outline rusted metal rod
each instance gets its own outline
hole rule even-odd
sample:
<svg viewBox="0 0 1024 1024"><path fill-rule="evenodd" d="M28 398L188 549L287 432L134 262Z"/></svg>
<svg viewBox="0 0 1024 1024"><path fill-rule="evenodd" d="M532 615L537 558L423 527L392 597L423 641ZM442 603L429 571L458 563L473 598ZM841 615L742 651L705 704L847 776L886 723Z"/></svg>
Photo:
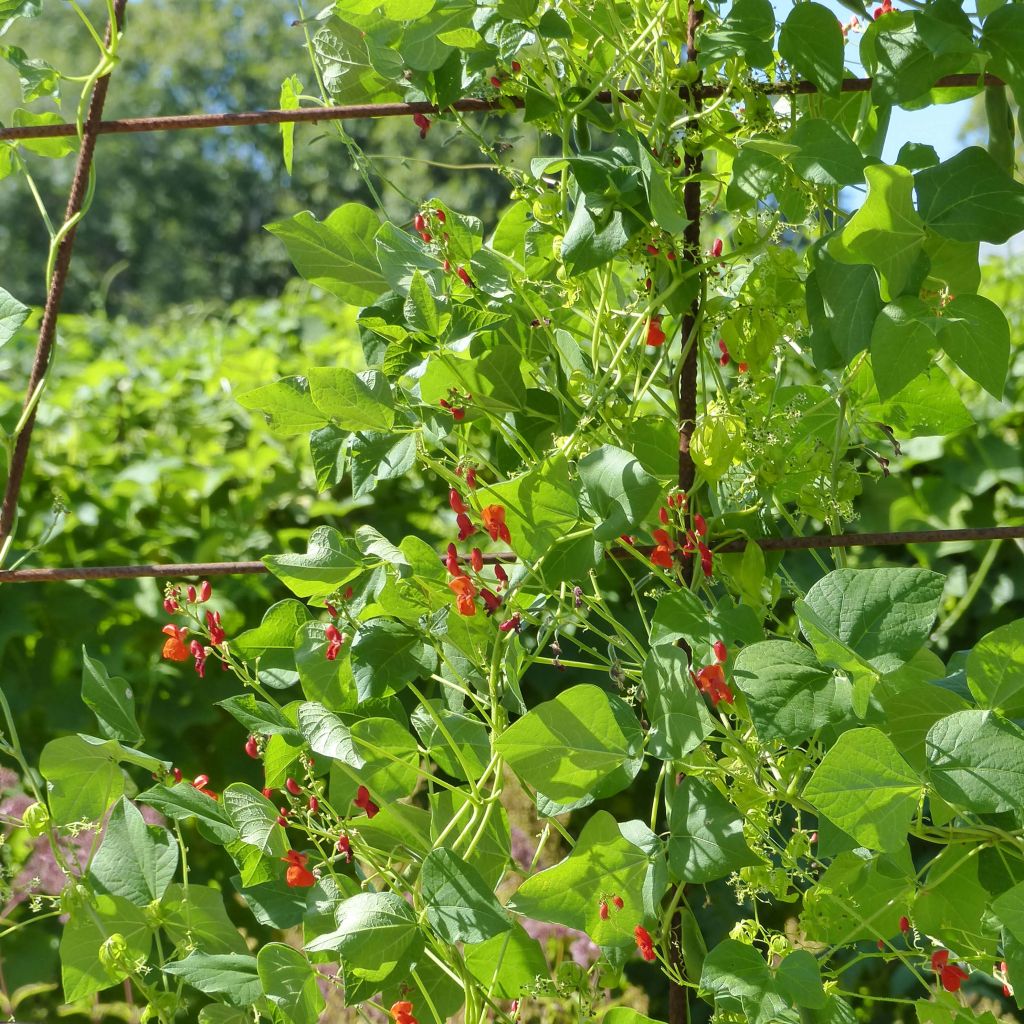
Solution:
<svg viewBox="0 0 1024 1024"><path fill-rule="evenodd" d="M45 377L50 360L63 293L68 274L77 225L73 224L65 233L58 246L39 332L37 346L28 383L24 409L28 411L21 429L15 439L0 512L0 564L16 519L18 499L27 459L38 406L38 391ZM97 135L110 79L109 73L96 80L83 128L82 137L64 219L64 225L81 213L86 195ZM106 40L109 46L114 32L120 30L127 0L115 0L113 17L117 23L108 25ZM75 125L70 125L72 135L77 131Z"/></svg>
<svg viewBox="0 0 1024 1024"><path fill-rule="evenodd" d="M96 134L127 134L289 123L368 119L442 113L447 111L474 112L500 111L507 108L520 109L525 105L521 97L502 97L497 99L469 98L461 99L444 108L425 102L366 104L301 108L293 110L272 109L232 113L207 113L130 118L102 121L96 127ZM0 141L12 141L70 136L77 132L74 123L0 128ZM934 83L934 88L952 88L991 87L1005 84L1001 79L991 74L981 75L968 73L943 76ZM749 87L768 95L800 95L817 93L818 89L812 82L778 82L756 83ZM630 89L616 92L604 91L594 97L597 102L609 103L614 98L625 100L638 100L643 90ZM872 86L872 78L850 78L842 80L842 92L868 92ZM707 98L720 97L726 89L723 85L707 84L693 90L692 95ZM680 93L684 98L690 94L684 86Z"/></svg>
<svg viewBox="0 0 1024 1024"><path fill-rule="evenodd" d="M0 583L12 583L151 578L178 578L262 574L270 572L261 561L241 561L237 562L143 564L139 565L24 569L0 571ZM805 537L773 537L751 538L753 542L766 551L784 551L814 549L933 544L963 541L1024 539L1024 525L1008 527L989 527L872 533L823 534ZM516 555L511 551L484 554L484 564L512 563L516 561ZM738 539L713 546L715 553L741 552L749 540ZM610 557L623 558L632 557L629 551L617 547L608 553Z"/></svg>

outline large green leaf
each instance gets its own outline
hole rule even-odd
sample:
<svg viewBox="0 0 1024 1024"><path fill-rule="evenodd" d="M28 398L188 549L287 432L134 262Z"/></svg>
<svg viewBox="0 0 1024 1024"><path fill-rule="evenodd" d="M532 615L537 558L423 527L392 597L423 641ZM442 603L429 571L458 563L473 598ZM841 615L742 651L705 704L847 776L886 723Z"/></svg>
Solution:
<svg viewBox="0 0 1024 1024"><path fill-rule="evenodd" d="M1024 731L991 711L967 710L954 713L940 720L929 730L926 740L929 782L943 799L956 806L978 813L1018 812L1024 804Z"/></svg>
<svg viewBox="0 0 1024 1024"><path fill-rule="evenodd" d="M420 888L429 924L444 941L451 943L459 942L480 943L510 929L511 922L489 886L474 868L451 850L440 848L432 851L423 861L420 871Z"/></svg>
<svg viewBox="0 0 1024 1024"><path fill-rule="evenodd" d="M994 302L979 295L966 294L957 296L942 309L939 338L945 351L960 369L998 399L1002 398L1009 365L1011 343L1009 322L1001 309Z"/></svg>
<svg viewBox="0 0 1024 1024"><path fill-rule="evenodd" d="M794 68L798 75L811 81L824 93L838 94L843 77L845 41L841 27L835 13L822 5L812 1L795 5L786 18L780 33L778 46L780 55Z"/></svg>
<svg viewBox="0 0 1024 1024"><path fill-rule="evenodd" d="M325 1008L325 1002L318 985L318 976L310 962L300 951L282 943L274 942L261 947L257 955L257 970L263 990L277 1009L290 1024L316 1024Z"/></svg>
<svg viewBox="0 0 1024 1024"><path fill-rule="evenodd" d="M40 772L47 781L48 800L52 817L58 825L84 820L97 821L125 790L125 776L119 764L120 746L114 741L91 740L78 734L52 740L44 746L40 756Z"/></svg>
<svg viewBox="0 0 1024 1024"><path fill-rule="evenodd" d="M312 283L351 304L361 306L368 305L389 288L380 270L376 253L375 236L380 227L377 215L366 207L353 203L336 208L322 223L310 211L302 211L288 220L268 224L265 228L284 242L290 258L301 275Z"/></svg>
<svg viewBox="0 0 1024 1024"><path fill-rule="evenodd" d="M314 952L331 950L338 952L347 970L370 981L379 981L387 977L401 959L421 937L413 911L401 897L391 892L363 892L344 900L336 910L336 928L308 942L305 949Z"/></svg>
<svg viewBox="0 0 1024 1024"><path fill-rule="evenodd" d="M319 526L309 535L306 554L264 555L263 562L296 596L304 598L327 595L351 582L366 568L366 563L354 543L345 538L333 527Z"/></svg>
<svg viewBox="0 0 1024 1024"><path fill-rule="evenodd" d="M1016 181L981 147L972 146L936 166L919 171L914 177L920 214L929 228L941 235L960 241L1002 243L1024 229L1024 185Z"/></svg>
<svg viewBox="0 0 1024 1024"><path fill-rule="evenodd" d="M608 542L633 529L645 520L661 494L661 484L645 471L635 457L623 450L609 445L603 445L580 460L577 467L590 504L598 524L594 532L595 541Z"/></svg>
<svg viewBox="0 0 1024 1024"><path fill-rule="evenodd" d="M257 958L251 955L238 953L213 955L200 952L194 952L182 960L164 964L163 972L180 979L202 993L215 996L220 1000L233 1006L244 1007L252 1005L261 995L261 986L257 971Z"/></svg>
<svg viewBox="0 0 1024 1024"><path fill-rule="evenodd" d="M661 645L652 648L644 664L643 677L647 716L650 722L648 737L648 754L666 760L679 759L696 748L715 728L715 721L709 712L705 701L690 677L689 658L676 646Z"/></svg>
<svg viewBox="0 0 1024 1024"><path fill-rule="evenodd" d="M384 618L377 618L362 623L350 651L352 669L360 701L399 690L407 683L422 677L429 677L436 667L437 656L433 648L424 643L419 633L403 623Z"/></svg>
<svg viewBox="0 0 1024 1024"><path fill-rule="evenodd" d="M165 828L147 825L138 809L123 796L115 805L108 819L101 845L90 866L90 873L99 890L125 899L141 907L161 898L177 869L179 854L177 843Z"/></svg>
<svg viewBox="0 0 1024 1024"><path fill-rule="evenodd" d="M124 938L126 959L146 961L151 948L153 935L142 909L118 896L99 894L90 905L79 904L72 906L68 921L61 932L60 949L61 973L65 1002L72 1003L84 999L103 989L108 988L124 980L130 974L126 963L108 966L101 962L100 953L102 945L113 936L120 935Z"/></svg>
<svg viewBox="0 0 1024 1024"><path fill-rule="evenodd" d="M245 631L231 642L232 653L257 663L260 683L275 688L286 688L298 681L298 673L295 666L294 643L297 629L310 618L310 613L304 605L297 601L288 599L272 605L265 613L259 627ZM290 556L277 556L284 559Z"/></svg>
<svg viewBox="0 0 1024 1024"><path fill-rule="evenodd" d="M1017 97L1024 95L1024 9L1013 3L1002 5L991 4L985 19L981 36L981 46L992 56L988 68L1011 85Z"/></svg>
<svg viewBox="0 0 1024 1024"><path fill-rule="evenodd" d="M228 915L225 905L225 894L218 889L191 881L187 886L174 882L168 887L160 903L159 914L162 927L174 943L183 950L192 947L206 954L247 953L248 947L245 940Z"/></svg>
<svg viewBox="0 0 1024 1024"><path fill-rule="evenodd" d="M830 186L858 185L864 178L865 159L842 125L820 118L800 118L790 139L791 143L801 149L791 157L792 166L801 177L816 184ZM799 12L811 9L823 10L838 33L838 22L833 14L817 4L810 2L796 5L787 20L787 25Z"/></svg>
<svg viewBox="0 0 1024 1024"><path fill-rule="evenodd" d="M921 781L889 739L875 728L861 728L844 733L825 755L804 789L804 796L817 810L868 849L894 851L906 844L907 830L924 791Z"/></svg>
<svg viewBox="0 0 1024 1024"><path fill-rule="evenodd" d="M312 399L308 379L300 376L289 376L237 396L238 403L244 408L263 413L273 434L283 437L309 433L325 427L328 422L327 416L317 408Z"/></svg>
<svg viewBox="0 0 1024 1024"><path fill-rule="evenodd" d="M552 700L538 705L501 734L495 741L495 749L521 778L555 803L568 804L593 795L599 787L602 797L624 789L638 773L643 761L643 736L634 712L623 700L593 685L582 684L564 691Z"/></svg>
<svg viewBox="0 0 1024 1024"><path fill-rule="evenodd" d="M943 588L943 577L936 573L918 568L836 569L813 585L803 602L814 614L816 622L811 624L802 620L801 625L813 645L820 636L821 627L865 662L880 672L892 671L911 658L927 639L936 615Z"/></svg>
<svg viewBox="0 0 1024 1024"><path fill-rule="evenodd" d="M252 734L281 735L290 743L295 744L301 743L302 739L301 733L289 719L273 705L257 700L253 694L241 694L217 702L217 706L224 708Z"/></svg>
<svg viewBox="0 0 1024 1024"><path fill-rule="evenodd" d="M737 807L710 783L698 778L685 778L669 792L667 799L669 828L668 857L671 874L674 880L697 884L721 878L742 867L759 863L758 859L749 848L744 838L742 826L743 818Z"/></svg>
<svg viewBox="0 0 1024 1024"><path fill-rule="evenodd" d="M513 922L509 930L479 944L465 944L463 951L467 969L480 984L496 998L517 999L540 978L547 977L549 969L542 950L538 942L527 934L518 922Z"/></svg>
<svg viewBox="0 0 1024 1024"><path fill-rule="evenodd" d="M272 857L282 857L289 847L285 831L277 821L279 814L273 803L252 787L243 783L232 783L222 793L222 804L242 843L256 847L264 855Z"/></svg>
<svg viewBox="0 0 1024 1024"><path fill-rule="evenodd" d="M1011 718L1024 717L1024 619L1019 619L987 634L974 646L967 659L966 668L968 686L979 702Z"/></svg>
<svg viewBox="0 0 1024 1024"><path fill-rule="evenodd" d="M738 653L733 672L733 683L747 697L747 705L760 739L766 742L779 741L794 745L809 739L814 732L841 718L849 706L839 693L833 673L820 665L812 650L792 641L772 640L749 645Z"/></svg>
<svg viewBox="0 0 1024 1024"><path fill-rule="evenodd" d="M526 917L558 924L584 931L599 945L630 948L635 944L633 929L638 922L653 920L666 881L663 848L660 840L638 821L619 824L607 811L597 811L585 824L571 853L561 862L531 876L518 888L508 907ZM602 894L619 895L624 903L623 909L601 919L600 908Z"/></svg>
<svg viewBox="0 0 1024 1024"><path fill-rule="evenodd" d="M195 817L204 828L207 835L222 843L238 840L237 830L231 824L220 802L200 792L187 782L181 782L172 787L157 785L139 795L138 800L154 808L174 820L180 821Z"/></svg>
<svg viewBox="0 0 1024 1024"><path fill-rule="evenodd" d="M127 681L119 677L110 678L104 664L91 658L83 646L82 700L96 715L100 731L105 737L133 744L142 742L143 736L135 716L134 694Z"/></svg>
<svg viewBox="0 0 1024 1024"><path fill-rule="evenodd" d="M356 373L344 367L309 368L307 375L312 400L318 409L342 428L353 431L376 430L391 430L395 416L391 388L383 374L372 370Z"/></svg>
<svg viewBox="0 0 1024 1024"><path fill-rule="evenodd" d="M876 319L870 336L870 348L876 385L880 398L886 400L898 392L927 368L938 346L936 335L941 325L929 306L916 296L901 296L883 307Z"/></svg>
<svg viewBox="0 0 1024 1024"><path fill-rule="evenodd" d="M900 295L908 285L925 238L924 223L914 208L912 198L914 178L910 171L897 165L874 164L864 169L869 192L862 206L828 245L829 254L839 262L849 264L868 264L876 268L881 278L883 298L890 300Z"/></svg>

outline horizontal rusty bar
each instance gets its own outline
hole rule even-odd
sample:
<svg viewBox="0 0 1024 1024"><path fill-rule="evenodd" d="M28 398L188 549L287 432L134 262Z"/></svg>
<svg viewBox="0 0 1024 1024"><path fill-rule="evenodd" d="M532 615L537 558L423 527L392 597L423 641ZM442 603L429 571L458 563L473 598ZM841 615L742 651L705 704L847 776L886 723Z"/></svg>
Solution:
<svg viewBox="0 0 1024 1024"><path fill-rule="evenodd" d="M1009 527L989 527L870 533L824 534L805 537L774 537L750 538L764 550L775 551L879 546L901 546L914 543L931 544L963 541L1024 539L1024 525ZM260 561L235 562L147 564L128 566L45 568L0 571L0 583L21 583L84 580L201 577L262 574L269 571ZM497 552L483 555L484 564L510 563L517 561L514 552ZM714 546L715 553L739 552L745 549L748 539L738 539ZM627 558L632 556L626 549L619 548L610 552L614 557Z"/></svg>
<svg viewBox="0 0 1024 1024"><path fill-rule="evenodd" d="M437 106L426 102L411 102L299 108L295 110L272 109L232 113L208 113L130 118L101 121L96 129L98 134L127 134L289 123L371 119L419 114L434 115L442 112ZM12 127L0 129L0 142L72 136L78 133L74 122L49 125ZM518 110L524 106L523 98L510 96L493 99L463 98L446 107L443 111L476 112L499 111L510 107ZM984 87L1000 86L1006 83L994 75L956 74L937 79L933 88ZM769 95L813 94L819 90L812 82L781 82L754 85L756 90ZM609 103L613 99L636 100L643 94L640 89L600 92L595 98L596 102ZM842 80L842 92L867 92L872 88L872 78L852 78ZM705 98L720 97L726 87L719 85L704 85L694 90L695 95ZM680 91L681 95L689 95L684 86Z"/></svg>

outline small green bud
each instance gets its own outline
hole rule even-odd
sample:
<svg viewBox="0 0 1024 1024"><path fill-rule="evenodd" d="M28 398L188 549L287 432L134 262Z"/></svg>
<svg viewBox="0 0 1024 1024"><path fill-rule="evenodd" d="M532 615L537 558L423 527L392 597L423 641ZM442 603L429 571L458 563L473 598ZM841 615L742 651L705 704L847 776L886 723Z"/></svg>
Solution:
<svg viewBox="0 0 1024 1024"><path fill-rule="evenodd" d="M124 965L128 955L128 946L125 937L120 933L114 933L104 941L99 950L99 959L102 966L109 972L113 972Z"/></svg>
<svg viewBox="0 0 1024 1024"><path fill-rule="evenodd" d="M36 801L25 809L22 816L22 824L28 831L30 836L37 837L45 833L49 827L51 821L49 811L45 804Z"/></svg>

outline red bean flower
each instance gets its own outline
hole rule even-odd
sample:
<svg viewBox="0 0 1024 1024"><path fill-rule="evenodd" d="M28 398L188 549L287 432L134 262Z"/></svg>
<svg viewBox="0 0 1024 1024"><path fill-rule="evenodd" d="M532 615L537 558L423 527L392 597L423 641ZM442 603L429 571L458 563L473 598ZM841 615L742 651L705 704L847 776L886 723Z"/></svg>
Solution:
<svg viewBox="0 0 1024 1024"><path fill-rule="evenodd" d="M325 637L328 641L328 645L325 654L326 661L335 661L346 639L344 634L340 632L334 624L330 623L325 628Z"/></svg>
<svg viewBox="0 0 1024 1024"><path fill-rule="evenodd" d="M656 960L656 955L653 946L653 942L649 933L643 926L638 924L634 930L634 934L638 948L641 954L646 961L652 961Z"/></svg>
<svg viewBox="0 0 1024 1024"><path fill-rule="evenodd" d="M184 627L176 627L169 623L162 628L162 633L168 637L162 648L162 657L169 660L184 661L188 659L190 655L189 649L185 642L189 630Z"/></svg>
<svg viewBox="0 0 1024 1024"><path fill-rule="evenodd" d="M720 663L702 667L694 677L695 684L700 692L708 696L712 703L716 705L723 701L729 704L734 703L734 695L725 680L725 674Z"/></svg>
<svg viewBox="0 0 1024 1024"><path fill-rule="evenodd" d="M312 887L317 880L314 874L305 867L308 860L306 855L291 849L286 856L282 858L289 866L286 871L286 882L289 887Z"/></svg>
<svg viewBox="0 0 1024 1024"><path fill-rule="evenodd" d="M649 322L646 335L646 345L654 347L660 347L667 338L661 326L661 316L654 316Z"/></svg>
<svg viewBox="0 0 1024 1024"><path fill-rule="evenodd" d="M676 546L666 530L658 529L653 531L656 546L651 554L650 559L653 564L666 569L670 569L674 566L673 553Z"/></svg>
<svg viewBox="0 0 1024 1024"><path fill-rule="evenodd" d="M459 513L456 517L456 523L459 528L458 540L464 540L471 536L476 532L476 528L466 513Z"/></svg>
<svg viewBox="0 0 1024 1024"><path fill-rule="evenodd" d="M511 541L510 533L505 521L505 508L500 505L490 505L482 508L481 515L484 526L493 540L500 539L507 543Z"/></svg>
<svg viewBox="0 0 1024 1024"><path fill-rule="evenodd" d="M379 807L371 798L368 790L364 785L360 785L357 791L357 795L353 802L366 813L368 818L373 818L379 811Z"/></svg>
<svg viewBox="0 0 1024 1024"><path fill-rule="evenodd" d="M477 609L475 599L479 592L476 586L468 576L460 575L452 579L448 585L456 596L456 605L458 613L467 617L475 615Z"/></svg>
<svg viewBox="0 0 1024 1024"><path fill-rule="evenodd" d="M417 113L412 116L414 123L419 130L421 139L425 139L431 127L431 122L423 113Z"/></svg>

